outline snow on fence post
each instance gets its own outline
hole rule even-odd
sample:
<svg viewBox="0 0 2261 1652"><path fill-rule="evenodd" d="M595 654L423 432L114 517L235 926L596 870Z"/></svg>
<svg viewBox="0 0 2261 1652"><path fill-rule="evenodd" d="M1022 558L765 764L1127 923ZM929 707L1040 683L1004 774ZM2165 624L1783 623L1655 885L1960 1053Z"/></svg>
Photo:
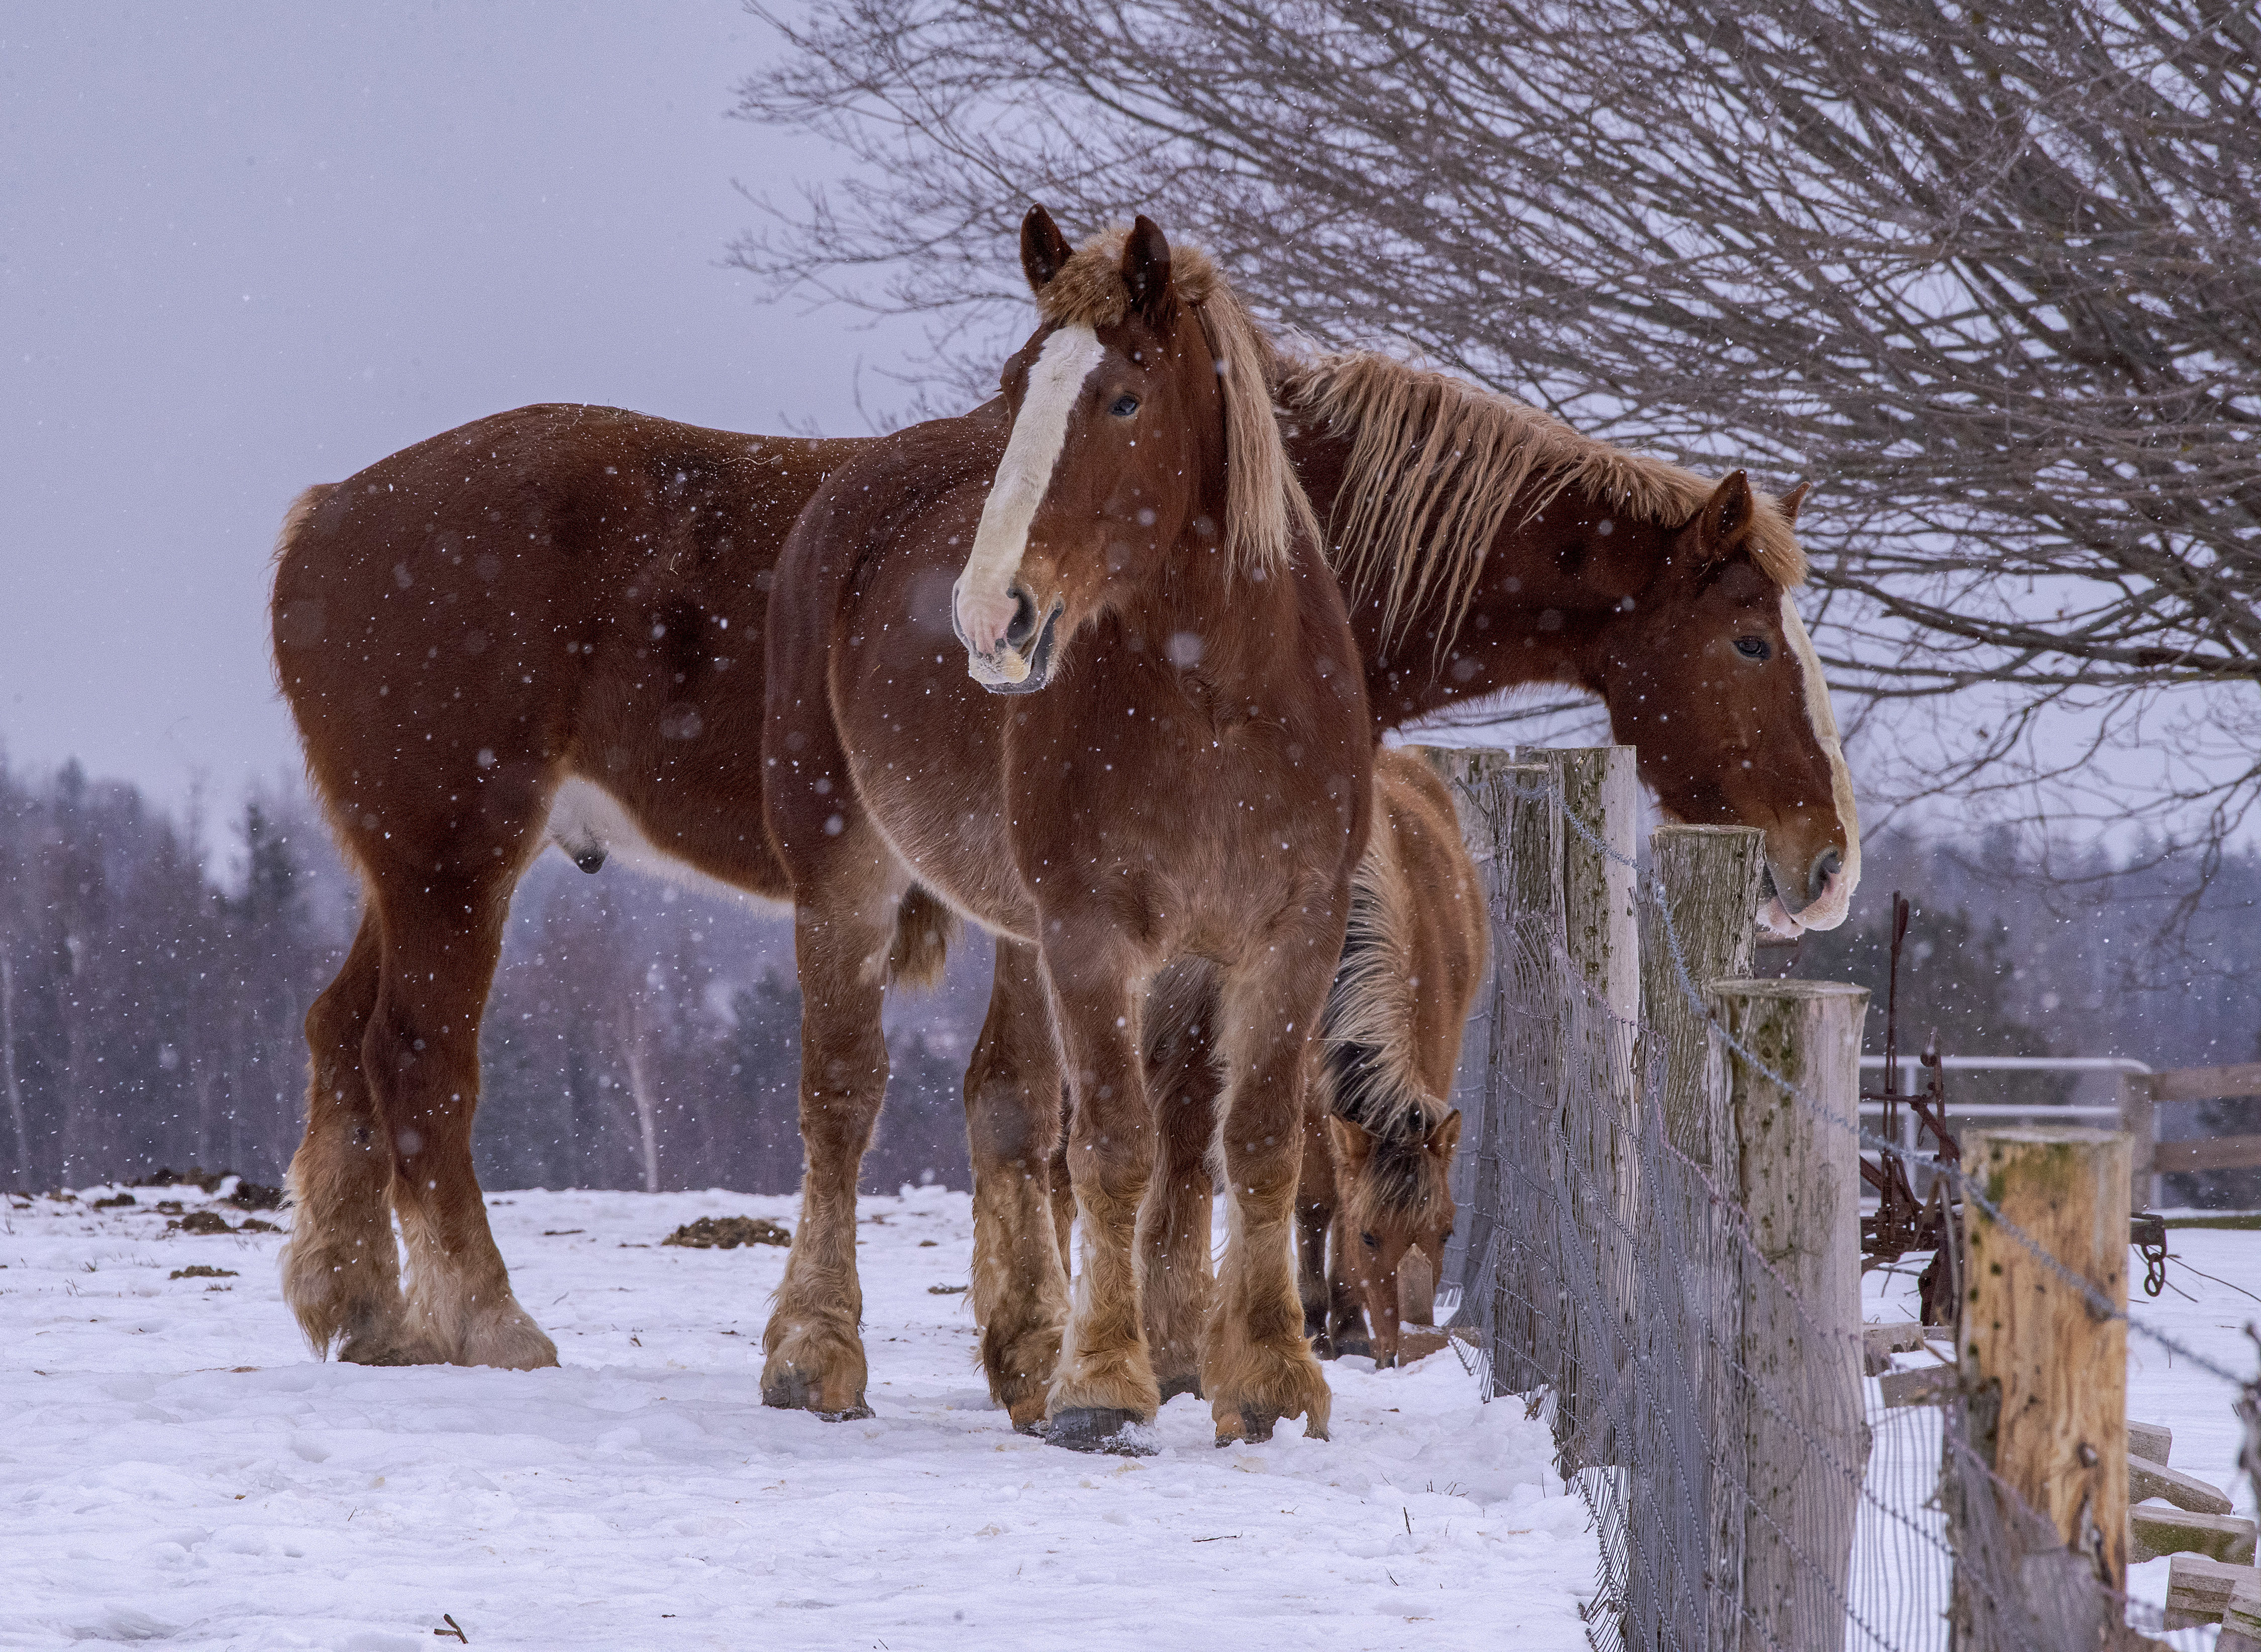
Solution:
<svg viewBox="0 0 2261 1652"><path fill-rule="evenodd" d="M1623 1412L1634 1366L1630 1354L1634 1294L1631 1237L1637 1223L1634 1036L1642 1004L1634 870L1640 798L1635 748L1613 745L1561 750L1521 747L1518 760L1546 765L1554 773L1562 811L1561 904L1568 979L1562 983L1565 1016L1561 1131L1571 1160L1563 1186L1591 1251L1611 1323L1576 1322L1555 1420L1564 1474L1617 1459L1610 1422Z"/></svg>
<svg viewBox="0 0 2261 1652"><path fill-rule="evenodd" d="M1651 865L1656 895L1641 907L1644 1026L1641 1071L1659 1099L1663 1138L1718 1189L1733 1190L1739 1173L1732 1117L1705 1077L1712 1026L1700 1004L1690 1002L1680 966L1698 991L1712 981L1750 976L1755 950L1755 919L1764 874L1764 834L1754 828L1664 826L1651 834ZM1683 1263L1667 1282L1680 1290L1682 1305L1676 1315L1651 1314L1642 1327L1644 1358L1665 1365L1674 1355L1657 1343L1676 1336L1707 1440L1741 1440L1748 1390L1729 1361L1740 1358L1740 1231L1701 1180L1668 1171L1652 1197L1673 1200L1663 1225L1674 1236ZM1739 1488L1723 1474L1713 1479L1705 1515L1710 1554L1727 1559L1741 1555L1744 1512ZM1710 1630L1704 1645L1732 1648L1739 1640L1740 1596L1719 1589L1701 1604ZM1640 1598L1646 1577L1636 1567L1627 1618L1643 1629L1664 1605Z"/></svg>
<svg viewBox="0 0 2261 1652"><path fill-rule="evenodd" d="M1716 1620L1738 1625L1730 1644L1746 1648L1798 1646L1810 1652L1842 1648L1852 1547L1867 1447L1861 1376L1857 1117L1859 1045L1870 994L1849 985L1798 980L1722 980L1705 984L1710 1016L1705 1111L1725 1125L1722 1188L1743 1210L1748 1233L1726 1253L1737 1275L1738 1322L1729 1347L1740 1380L1718 1390L1725 1412L1707 1419L1724 1482L1745 1491L1732 1503L1711 1564Z"/></svg>
<svg viewBox="0 0 2261 1652"><path fill-rule="evenodd" d="M1970 1197L1963 1203L1967 1284L1959 1332L1961 1436L2004 1490L1971 1473L1949 1492L1950 1533L1958 1553L1949 1617L1954 1646L1969 1649L1994 1644L1987 1627L2003 1612L1994 1593L2022 1587L2027 1620L2063 1624L2092 1645L2120 1615L2116 1595L2125 1588L2128 1505L2125 1320L2132 1147L2126 1133L2068 1127L2028 1127L1965 1133L1963 1162L1969 1185L2000 1214L1999 1219ZM2100 1316L2092 1306L2091 1289L2119 1312ZM2013 1495L2025 1508L1999 1506Z"/></svg>

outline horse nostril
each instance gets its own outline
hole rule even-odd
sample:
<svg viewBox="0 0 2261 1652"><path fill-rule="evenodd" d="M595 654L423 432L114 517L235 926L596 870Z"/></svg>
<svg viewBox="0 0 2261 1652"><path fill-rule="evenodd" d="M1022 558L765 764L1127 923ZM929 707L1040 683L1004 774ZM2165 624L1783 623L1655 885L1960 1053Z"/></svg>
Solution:
<svg viewBox="0 0 2261 1652"><path fill-rule="evenodd" d="M1005 633L1006 644L1017 651L1026 646L1035 635L1037 625L1037 604L1028 592L1016 585L1009 589L1016 603L1015 614Z"/></svg>
<svg viewBox="0 0 2261 1652"><path fill-rule="evenodd" d="M1834 846L1824 850L1814 862L1809 877L1809 897L1818 900L1825 891L1830 880L1842 868L1842 856Z"/></svg>

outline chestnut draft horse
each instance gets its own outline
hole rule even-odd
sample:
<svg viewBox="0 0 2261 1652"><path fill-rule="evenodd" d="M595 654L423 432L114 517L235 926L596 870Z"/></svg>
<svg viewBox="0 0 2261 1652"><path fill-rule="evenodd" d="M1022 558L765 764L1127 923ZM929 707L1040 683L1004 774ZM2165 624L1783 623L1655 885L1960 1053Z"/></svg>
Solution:
<svg viewBox="0 0 2261 1652"><path fill-rule="evenodd" d="M549 405L499 414L441 435L298 498L282 528L271 613L277 678L302 736L312 784L365 892L360 927L342 969L307 1016L311 1064L306 1131L290 1177L297 1211L283 1269L286 1297L313 1347L357 1362L554 1363L555 1347L513 1298L470 1163L478 1029L513 887L549 837L593 871L608 851L781 902L790 886L757 817L768 593L784 539L817 486L869 443L740 435L610 409ZM1508 400L1370 355L1347 354L1288 376L1287 444L1345 572L1375 732L1523 683L1567 682L1598 693L1669 816L1762 828L1778 901L1816 929L1841 921L1858 872L1858 834L1824 686L1785 593L1803 572L1791 523L1802 489L1781 501L1611 448ZM1042 1000L1032 950L1008 942L966 1089L981 1234L973 1289L990 1385L1022 1424L1039 1419L1065 1315L1065 1279L1044 1207L1060 1094L1030 1091L1028 1075L1058 1072L1048 1026L1019 1031L1014 1006ZM938 966L946 910L915 891L899 912L890 974L912 980ZM957 422L992 471L1006 444L1006 407L994 399ZM410 1263L404 1282L391 1227L397 1211Z"/></svg>
<svg viewBox="0 0 2261 1652"><path fill-rule="evenodd" d="M855 1187L887 1076L880 998L902 900L916 886L1034 953L1044 992L1017 1007L1027 1024L1057 1029L1059 1055L1034 1088L1073 1097L1067 1158L1084 1249L1046 1404L1049 1439L1073 1448L1132 1452L1160 1403L1144 1332L1135 1230L1155 1153L1142 1045L1146 987L1171 960L1197 955L1216 968L1217 1062L1226 1075L1217 1145L1231 1222L1201 1364L1219 1442L1267 1438L1283 1417L1324 1438L1329 1392L1305 1337L1290 1256L1307 1058L1341 952L1353 875L1368 832L1373 743L1351 628L1272 414L1267 346L1209 261L1141 218L1118 244L1068 254L1032 234L1023 259L1043 323L1002 373L1010 429L1001 461L946 420L886 437L827 480L787 540L771 600L764 796L767 822L792 887L803 1005L801 1116L808 1161L800 1221L765 1339L764 1400L838 1414L863 1407L865 1376L855 1259ZM951 602L933 600L962 563Z"/></svg>

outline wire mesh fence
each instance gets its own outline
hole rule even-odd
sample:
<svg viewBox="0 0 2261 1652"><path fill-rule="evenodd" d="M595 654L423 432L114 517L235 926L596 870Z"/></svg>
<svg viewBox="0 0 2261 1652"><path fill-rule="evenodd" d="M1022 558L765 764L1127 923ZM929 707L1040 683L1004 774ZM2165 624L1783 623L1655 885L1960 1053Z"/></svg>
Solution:
<svg viewBox="0 0 2261 1652"><path fill-rule="evenodd" d="M1599 1530L1602 1562L1587 1633L1602 1650L2042 1648L2156 1644L2163 1617L2097 1580L2101 1569L1992 1471L1988 1419L1942 1362L1932 1404L1886 1405L1863 1342L1859 1302L1859 1151L1905 1151L1859 1131L1855 1067L1863 993L1781 982L1792 1009L1850 1026L1850 1045L1812 1059L1773 1036L1782 1022L1704 995L1707 981L1749 973L1748 894L1709 888L1732 920L1691 934L1687 888L1672 891L1583 815L1603 794L1560 764L1461 763L1454 782L1490 900L1493 981L1470 1032L1460 1102L1466 1115L1457 1324L1471 1326L1491 1392L1549 1421L1560 1472L1586 1502ZM1741 1083L1760 1098L1748 1116L1719 1117L1719 1098ZM2187 1630L2167 1644L2208 1644Z"/></svg>

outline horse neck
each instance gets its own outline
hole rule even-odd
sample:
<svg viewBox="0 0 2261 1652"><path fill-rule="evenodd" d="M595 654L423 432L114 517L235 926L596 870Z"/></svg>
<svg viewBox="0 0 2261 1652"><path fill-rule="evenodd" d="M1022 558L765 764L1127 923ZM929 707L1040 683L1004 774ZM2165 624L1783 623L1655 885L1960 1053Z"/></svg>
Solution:
<svg viewBox="0 0 2261 1652"><path fill-rule="evenodd" d="M1368 702L1379 733L1410 723L1439 710L1511 687L1544 684L1572 685L1598 693L1597 643L1619 600L1594 584L1590 572L1565 572L1559 561L1569 528L1595 506L1575 488L1558 493L1533 520L1534 485L1511 503L1486 554L1475 592L1463 613L1454 615L1452 593L1433 588L1420 605L1402 609L1384 636L1386 593L1377 585L1354 601L1344 592L1366 675ZM1288 451L1322 524L1332 523L1352 444L1329 431L1288 428ZM1354 548L1333 543L1327 560L1339 569L1353 564Z"/></svg>

